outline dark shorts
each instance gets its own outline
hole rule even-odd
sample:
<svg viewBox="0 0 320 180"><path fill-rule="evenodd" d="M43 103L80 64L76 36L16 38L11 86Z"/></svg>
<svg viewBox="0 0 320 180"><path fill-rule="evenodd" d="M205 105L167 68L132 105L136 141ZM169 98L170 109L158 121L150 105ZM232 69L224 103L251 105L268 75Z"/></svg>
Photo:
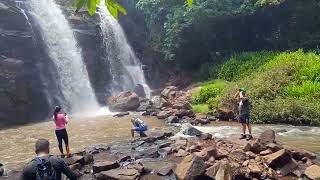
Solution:
<svg viewBox="0 0 320 180"><path fill-rule="evenodd" d="M238 118L240 123L243 124L249 124L250 122L250 115L248 114L242 114L244 115L239 115L239 117Z"/></svg>
<svg viewBox="0 0 320 180"><path fill-rule="evenodd" d="M147 131L147 126L139 126L141 127L136 127L132 128L134 129L134 131L138 132L142 132Z"/></svg>

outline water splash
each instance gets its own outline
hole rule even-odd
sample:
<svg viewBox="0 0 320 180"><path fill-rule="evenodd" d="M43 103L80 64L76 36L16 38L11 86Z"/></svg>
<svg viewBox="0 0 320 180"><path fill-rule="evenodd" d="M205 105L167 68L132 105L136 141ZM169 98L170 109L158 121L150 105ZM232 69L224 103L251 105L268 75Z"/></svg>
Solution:
<svg viewBox="0 0 320 180"><path fill-rule="evenodd" d="M55 67L51 67L57 71L57 77L56 79L66 102L62 102L62 106L69 107L74 114L79 114L79 112L86 114L89 112L96 112L99 108L97 101L90 83L87 70L82 58L80 49L77 44L72 30L62 12L53 0L29 0L28 4L30 8L30 13L35 20L41 31L41 35L49 55Z"/></svg>
<svg viewBox="0 0 320 180"><path fill-rule="evenodd" d="M151 91L145 80L144 73L141 66L139 59L137 58L128 42L124 32L118 21L113 18L109 12L103 1L102 1L98 12L101 20L100 27L102 31L103 39L106 51L106 59L110 64L110 72L112 76L111 89L111 93L114 94L127 90L133 90L135 86L139 84L143 86L146 96L150 98Z"/></svg>

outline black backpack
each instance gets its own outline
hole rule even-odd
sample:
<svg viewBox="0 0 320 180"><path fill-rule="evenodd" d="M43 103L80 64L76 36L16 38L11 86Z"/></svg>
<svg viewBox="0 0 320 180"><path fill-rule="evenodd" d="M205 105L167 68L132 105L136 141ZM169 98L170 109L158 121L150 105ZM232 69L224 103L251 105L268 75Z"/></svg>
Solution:
<svg viewBox="0 0 320 180"><path fill-rule="evenodd" d="M36 180L56 180L56 171L52 165L49 160L50 156L48 157L37 157L33 159L37 163Z"/></svg>

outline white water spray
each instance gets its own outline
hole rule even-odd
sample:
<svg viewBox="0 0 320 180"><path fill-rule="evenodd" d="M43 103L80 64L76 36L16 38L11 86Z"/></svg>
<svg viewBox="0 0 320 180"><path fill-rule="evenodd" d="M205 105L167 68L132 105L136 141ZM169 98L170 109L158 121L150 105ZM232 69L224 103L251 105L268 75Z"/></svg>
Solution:
<svg viewBox="0 0 320 180"><path fill-rule="evenodd" d="M107 57L106 58L110 63L110 72L112 76L112 83L111 85L112 93L117 93L121 91L129 90L133 90L137 84L143 85L146 96L149 97L151 96L151 91L149 87L146 82L142 68L139 59L135 55L127 40L124 32L120 24L111 15L104 3L103 0L99 8L99 13L101 20L100 26L102 30L103 38L105 44Z"/></svg>
<svg viewBox="0 0 320 180"><path fill-rule="evenodd" d="M67 102L61 105L66 106L71 106L72 113L77 114L80 112L96 112L99 108L97 101L90 83L87 70L81 55L81 51L77 45L73 32L62 12L54 1L55 0L29 0L30 12L39 26L44 43L46 46L49 56L53 62L58 73L57 81L64 97Z"/></svg>

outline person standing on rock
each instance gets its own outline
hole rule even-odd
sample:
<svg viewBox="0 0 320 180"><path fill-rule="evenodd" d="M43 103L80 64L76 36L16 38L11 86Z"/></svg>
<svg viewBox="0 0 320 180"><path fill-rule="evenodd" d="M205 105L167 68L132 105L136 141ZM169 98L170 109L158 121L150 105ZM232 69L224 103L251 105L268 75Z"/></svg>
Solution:
<svg viewBox="0 0 320 180"><path fill-rule="evenodd" d="M242 133L240 137L240 139L244 139L246 138L248 140L252 139L252 135L251 131L252 131L250 123L250 104L249 99L246 95L246 91L245 88L240 88L238 92L235 94L235 98L239 99L239 114L238 119L242 126ZM248 129L249 134L247 136L246 133L246 129Z"/></svg>
<svg viewBox="0 0 320 180"><path fill-rule="evenodd" d="M77 176L67 165L63 160L55 156L49 154L49 141L45 139L40 139L36 141L35 148L35 152L37 155L31 162L27 164L23 171L21 175L21 179L24 180L57 180L61 180L62 178L62 174L65 174L69 179L70 180L77 180Z"/></svg>
<svg viewBox="0 0 320 180"><path fill-rule="evenodd" d="M63 141L64 141L66 149L67 157L70 157L70 151L68 139L68 134L66 128L66 126L68 122L68 117L66 113L62 113L61 111L61 107L60 106L56 106L54 112L54 121L56 126L55 131L56 136L58 141L60 151L62 156L64 156L63 149Z"/></svg>
<svg viewBox="0 0 320 180"><path fill-rule="evenodd" d="M134 127L131 130L131 134L133 138L134 136L134 131L138 132L140 133L140 137L144 137L148 136L143 132L147 131L148 128L146 124L141 119L137 118L132 118L131 121Z"/></svg>

